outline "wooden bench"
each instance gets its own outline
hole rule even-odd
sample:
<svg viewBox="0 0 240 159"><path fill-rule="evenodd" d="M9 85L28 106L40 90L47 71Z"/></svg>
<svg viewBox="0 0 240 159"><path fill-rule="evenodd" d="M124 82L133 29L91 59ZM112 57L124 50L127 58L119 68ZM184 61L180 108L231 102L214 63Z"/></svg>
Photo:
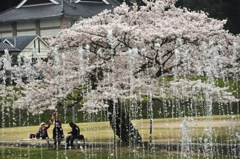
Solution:
<svg viewBox="0 0 240 159"><path fill-rule="evenodd" d="M83 135L79 135L78 138L74 139L74 140L73 144L75 148L81 148L81 144L82 145L83 145L82 147L85 148L86 141ZM49 149L52 143L53 146L54 142L54 139L52 138L47 138L45 139L47 143L47 148ZM63 145L65 148L66 144L66 138L62 138L61 143L59 146ZM82 144L80 143L83 142Z"/></svg>

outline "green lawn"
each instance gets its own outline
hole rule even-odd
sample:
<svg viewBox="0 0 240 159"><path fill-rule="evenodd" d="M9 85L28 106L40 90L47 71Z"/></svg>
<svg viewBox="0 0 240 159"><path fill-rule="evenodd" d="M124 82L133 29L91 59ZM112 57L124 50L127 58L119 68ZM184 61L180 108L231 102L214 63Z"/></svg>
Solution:
<svg viewBox="0 0 240 159"><path fill-rule="evenodd" d="M22 147L17 149L14 147L1 147L2 149L1 150L0 159L87 159L134 159L169 159L178 159L182 156L180 152L169 151L165 151L156 149L155 150L137 149L130 149L127 147L122 147L115 150L112 148L89 148L82 150L77 149L69 150L63 150L63 149L56 151L52 149L48 149L30 148ZM204 159L204 158L203 154L199 154L195 153L197 154L191 154L191 159ZM224 156L219 156L222 157Z"/></svg>
<svg viewBox="0 0 240 159"><path fill-rule="evenodd" d="M207 117L196 117L188 121L189 133L191 137L193 142L202 142L207 131L208 126L212 128L213 136L213 142L218 142L222 143L231 141L234 142L240 142L236 135L236 134L240 132L240 115L230 116L224 115L226 116L214 116L212 121L207 119ZM153 140L157 142L180 142L181 140L184 129L182 128L182 124L183 118L170 118L166 119L153 119ZM108 122L90 122L88 123L77 123L81 130L81 134L83 134L87 139L87 141L112 141L114 135L112 130ZM39 126L24 126L26 127L0 128L0 141L16 141L28 138L29 134L37 132ZM149 141L150 124L149 120L145 119L141 120L133 120L134 125L139 131L144 141ZM63 124L63 128L65 136L70 130L68 124ZM52 130L53 126L51 126L48 131L50 138L52 137Z"/></svg>

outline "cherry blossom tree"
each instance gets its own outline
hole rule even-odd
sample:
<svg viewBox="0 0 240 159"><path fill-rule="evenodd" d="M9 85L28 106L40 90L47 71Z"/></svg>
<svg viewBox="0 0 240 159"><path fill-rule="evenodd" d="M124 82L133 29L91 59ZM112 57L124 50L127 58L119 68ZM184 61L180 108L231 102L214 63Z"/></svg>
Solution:
<svg viewBox="0 0 240 159"><path fill-rule="evenodd" d="M124 4L110 12L106 10L93 18L83 20L75 24L69 29L62 30L56 38L52 39L51 44L51 52L48 62L39 61L35 69L29 69L33 66L20 66L12 69L20 73L14 77L19 80L23 73L28 75L27 81L15 80L18 86L22 88L21 95L14 105L19 108L26 107L32 112L43 111L47 109L55 109L56 105L62 102L72 94L74 94L75 103L81 105L81 110L91 113L104 109L108 111L110 122L114 131L123 141L130 142L136 135L137 141L142 139L130 121L128 112L122 112L121 103L126 102L130 104L134 101L141 101L145 96L150 100L167 98L172 99L176 98L201 100L207 97L212 101L225 102L233 102L238 100L226 89L219 87L215 84L214 79L221 78L235 78L239 79L240 72L239 65L240 38L229 33L222 28L226 22L210 18L203 12L194 12L174 7L175 0L160 0L158 1L145 1L146 5L140 7L135 5L130 7ZM191 80L193 77L204 77L208 80ZM44 78L39 79L39 71Z"/></svg>

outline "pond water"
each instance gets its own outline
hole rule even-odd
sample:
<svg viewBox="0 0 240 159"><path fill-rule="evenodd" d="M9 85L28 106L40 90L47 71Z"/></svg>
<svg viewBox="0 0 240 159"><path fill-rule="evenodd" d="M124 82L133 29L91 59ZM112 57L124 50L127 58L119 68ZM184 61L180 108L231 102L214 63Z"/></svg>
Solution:
<svg viewBox="0 0 240 159"><path fill-rule="evenodd" d="M127 147L123 147L115 149L116 150L109 148L94 148L78 149L68 150L62 149L58 150L42 148L32 148L30 149L26 147L1 147L1 150L5 152L0 157L2 159L54 159L52 158L61 159L177 159L188 158L181 155L181 153L174 151L167 151L156 149L149 150L147 149L132 149ZM215 155L211 157L213 158L225 159L230 158L237 158L237 156L219 155ZM203 154L195 153L196 154L192 154L191 159L202 159L206 158Z"/></svg>

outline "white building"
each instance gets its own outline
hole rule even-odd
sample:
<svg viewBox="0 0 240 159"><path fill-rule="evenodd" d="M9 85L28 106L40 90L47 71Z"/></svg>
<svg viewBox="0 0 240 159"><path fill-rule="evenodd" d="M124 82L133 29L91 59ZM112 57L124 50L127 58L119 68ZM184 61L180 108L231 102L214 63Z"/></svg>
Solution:
<svg viewBox="0 0 240 159"><path fill-rule="evenodd" d="M121 0L22 0L18 5L0 13L0 55L4 53L4 50L9 50L9 52L15 59L20 57L21 58L28 58L33 60L38 57L43 58L47 58L47 54L49 51L47 43L41 38L47 37L51 37L58 34L61 29L68 28L72 26L75 22L80 20L84 18L88 18L96 15L106 9L111 10L115 7L121 4Z"/></svg>
<svg viewBox="0 0 240 159"><path fill-rule="evenodd" d="M75 22L84 18L88 18L96 15L106 9L111 10L115 7L121 4L121 0L22 0L16 7L9 9L0 13L0 37L20 36L29 35L37 35L41 37L45 37L52 36L56 35L62 29L71 27Z"/></svg>
<svg viewBox="0 0 240 159"><path fill-rule="evenodd" d="M16 63L19 57L22 60L27 59L32 60L36 60L37 58L46 59L48 58L48 54L49 50L48 45L41 37L35 35L32 35L28 36L17 36L12 37L0 38L0 56L4 54L6 49L7 50L8 50L13 59L12 59L14 63Z"/></svg>

